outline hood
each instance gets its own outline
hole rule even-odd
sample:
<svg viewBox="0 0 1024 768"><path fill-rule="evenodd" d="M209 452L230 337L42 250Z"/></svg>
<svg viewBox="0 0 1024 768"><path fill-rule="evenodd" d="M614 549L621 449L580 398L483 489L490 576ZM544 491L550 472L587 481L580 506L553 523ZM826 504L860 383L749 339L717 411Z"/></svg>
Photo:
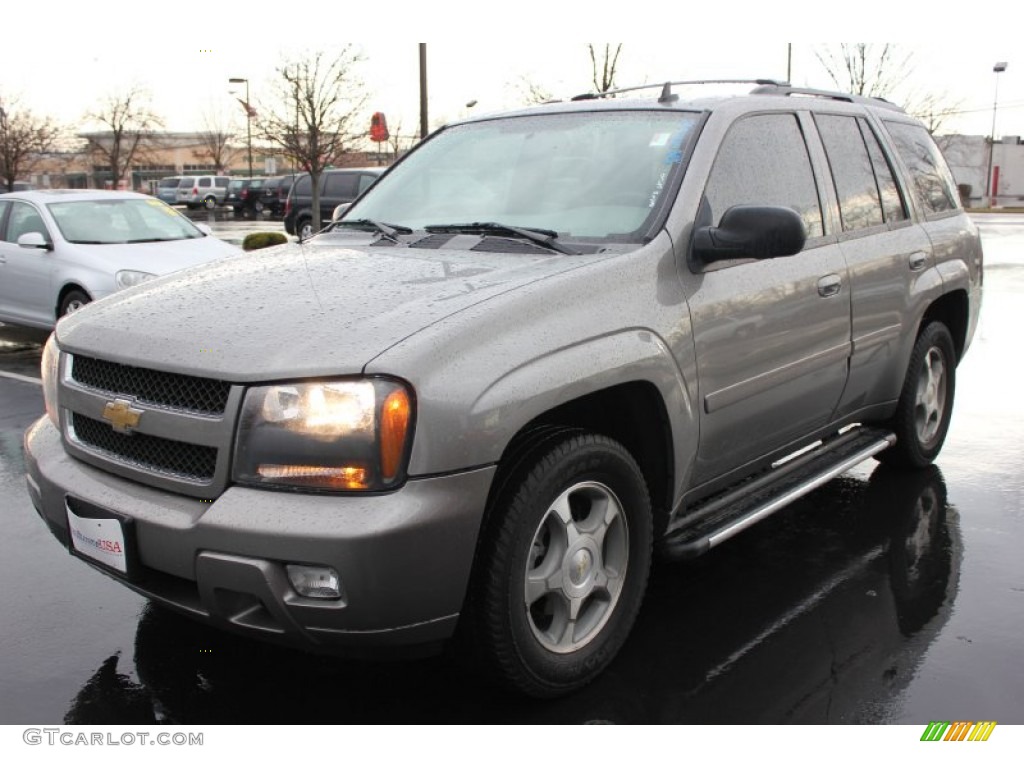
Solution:
<svg viewBox="0 0 1024 768"><path fill-rule="evenodd" d="M241 249L212 236L202 238L186 239L165 242L91 245L87 244L69 244L79 256L86 255L91 264L106 264L110 273L120 270L133 270L162 275L232 255L240 255L244 253Z"/></svg>
<svg viewBox="0 0 1024 768"><path fill-rule="evenodd" d="M463 250L433 250L392 247L348 247L314 241L304 245L286 245L238 258L222 260L152 281L92 303L57 323L56 333L62 349L129 364L240 382L360 373L367 362L391 346L431 324L496 295L587 263L586 257L480 253Z"/></svg>

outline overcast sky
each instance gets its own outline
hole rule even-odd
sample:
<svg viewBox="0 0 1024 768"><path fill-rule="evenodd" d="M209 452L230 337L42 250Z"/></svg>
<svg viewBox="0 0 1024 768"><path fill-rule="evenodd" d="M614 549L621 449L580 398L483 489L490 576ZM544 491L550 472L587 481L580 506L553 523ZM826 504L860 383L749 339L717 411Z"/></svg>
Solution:
<svg viewBox="0 0 1024 768"><path fill-rule="evenodd" d="M797 85L834 88L814 54L840 33L915 33L929 42L901 42L901 51L912 54L907 90L940 94L962 113L945 124L953 131L987 135L991 129L996 60L1010 64L999 78L998 135L1024 134L1024 58L1018 41L994 39L961 9L955 17L921 20L884 3L886 25L872 18L872 0L842 6L850 16L828 20L820 15L839 4L790 2L765 8L733 2L695 12L678 4L637 2L557 4L556 0L521 0L516 3L393 0L381 4L300 0L268 6L246 3L117 3L100 9L94 4L49 0L33 4L16 0L3 11L4 40L0 46L0 92L8 99L15 94L34 110L83 127L82 118L102 97L137 83L150 93L152 107L172 130L200 129L204 113L232 114L244 127L244 113L229 91L228 77L248 78L254 104L269 97L274 68L288 57L319 49L330 52L352 39L365 58L360 71L371 97L369 111L384 111L391 128L414 134L418 128L418 39L428 40L429 108L431 127L471 112L491 112L524 104L524 83L530 82L562 98L591 88L585 40L614 35L623 41L618 80L620 86L671 79L787 77L787 39L805 38L793 43L792 80ZM802 26L791 23L804 10L813 8L815 23ZM1009 32L1019 25L1009 16L1002 17Z"/></svg>

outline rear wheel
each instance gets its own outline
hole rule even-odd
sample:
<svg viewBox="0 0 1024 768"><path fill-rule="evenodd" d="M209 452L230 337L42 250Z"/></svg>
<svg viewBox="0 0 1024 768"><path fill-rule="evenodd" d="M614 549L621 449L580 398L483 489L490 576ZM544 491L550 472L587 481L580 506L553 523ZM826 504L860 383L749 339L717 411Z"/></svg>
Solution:
<svg viewBox="0 0 1024 768"><path fill-rule="evenodd" d="M532 696L545 697L563 694L587 684L610 663L630 632L643 598L650 568L653 532L650 503L644 478L630 454L618 443L601 435L583 434L564 438L526 463L520 476L511 482L490 516L470 600L469 616L476 634L476 648L488 670L506 687Z"/></svg>
<svg viewBox="0 0 1024 768"><path fill-rule="evenodd" d="M956 355L953 340L946 326L940 322L933 322L924 328L914 346L895 415L890 424L897 437L897 444L877 456L878 460L889 465L922 468L932 463L940 451L947 433L953 406L955 387Z"/></svg>
<svg viewBox="0 0 1024 768"><path fill-rule="evenodd" d="M303 217L297 220L296 230L299 240L302 241L306 240L313 236L313 232L312 223L310 218Z"/></svg>
<svg viewBox="0 0 1024 768"><path fill-rule="evenodd" d="M209 196L204 199L204 205L207 210L212 210L216 207L217 203L216 198L212 196Z"/></svg>

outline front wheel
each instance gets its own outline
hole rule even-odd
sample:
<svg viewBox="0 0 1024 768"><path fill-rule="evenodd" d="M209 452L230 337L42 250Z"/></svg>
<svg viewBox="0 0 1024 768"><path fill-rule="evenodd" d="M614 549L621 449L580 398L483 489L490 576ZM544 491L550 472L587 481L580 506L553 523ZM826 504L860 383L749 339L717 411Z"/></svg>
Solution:
<svg viewBox="0 0 1024 768"><path fill-rule="evenodd" d="M74 312L80 309L91 301L90 297L82 291L76 290L71 290L63 298L58 308L58 319Z"/></svg>
<svg viewBox="0 0 1024 768"><path fill-rule="evenodd" d="M512 480L492 511L479 558L469 611L483 663L502 685L538 698L561 695L587 684L611 662L631 630L645 592L651 562L652 516L646 483L635 461L622 445L606 437L584 433L567 437L543 451Z"/></svg>
<svg viewBox="0 0 1024 768"><path fill-rule="evenodd" d="M878 460L889 465L922 468L932 463L940 451L948 431L953 405L955 386L956 356L954 343L947 327L942 322L933 322L924 328L915 343L895 414L889 425L896 434L897 444L877 456Z"/></svg>

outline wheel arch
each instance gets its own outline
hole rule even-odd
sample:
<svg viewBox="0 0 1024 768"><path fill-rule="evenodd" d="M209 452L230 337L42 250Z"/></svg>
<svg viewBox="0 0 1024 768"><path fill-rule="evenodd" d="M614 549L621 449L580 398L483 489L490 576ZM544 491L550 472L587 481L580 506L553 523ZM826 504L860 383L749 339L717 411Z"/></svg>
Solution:
<svg viewBox="0 0 1024 768"><path fill-rule="evenodd" d="M953 339L958 363L962 358L966 349L969 320L969 300L966 290L958 289L942 295L928 306L919 324L915 338L932 322L942 322L948 329Z"/></svg>
<svg viewBox="0 0 1024 768"><path fill-rule="evenodd" d="M522 468L553 443L573 434L589 432L606 436L620 443L636 461L647 484L651 499L656 536L665 529L673 502L675 450L668 412L663 398L657 387L649 381L631 381L586 394L558 405L534 417L511 438L499 461L499 469L488 497L483 526L487 525L487 516L500 500L506 488L513 483Z"/></svg>

